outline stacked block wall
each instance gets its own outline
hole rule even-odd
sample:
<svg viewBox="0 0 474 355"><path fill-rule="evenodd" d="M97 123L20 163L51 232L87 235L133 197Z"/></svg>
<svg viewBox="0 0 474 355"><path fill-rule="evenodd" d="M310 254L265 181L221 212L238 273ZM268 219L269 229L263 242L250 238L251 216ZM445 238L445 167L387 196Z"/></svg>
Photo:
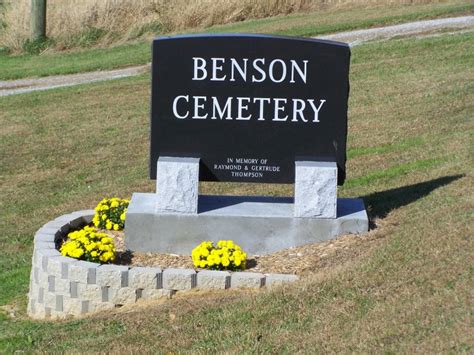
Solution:
<svg viewBox="0 0 474 355"><path fill-rule="evenodd" d="M94 213L93 209L75 212L59 217L40 228L35 235L28 303L28 314L33 318L39 319L50 318L64 318L70 316L78 316L132 304L142 299L150 300L165 297L171 297L174 293L190 290L194 288L211 289L227 289L233 287L246 287L257 288L276 285L297 280L297 275L266 274L243 272L209 271L205 270L197 272L192 269L165 269L145 267L135 267L107 264L102 265L62 256L58 250L67 233L90 223Z"/></svg>

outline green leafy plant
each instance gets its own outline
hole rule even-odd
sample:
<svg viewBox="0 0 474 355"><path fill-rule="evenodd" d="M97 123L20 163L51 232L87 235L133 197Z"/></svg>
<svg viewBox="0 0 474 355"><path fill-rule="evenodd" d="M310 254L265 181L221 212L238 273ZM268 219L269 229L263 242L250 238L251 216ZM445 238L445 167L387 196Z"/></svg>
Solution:
<svg viewBox="0 0 474 355"><path fill-rule="evenodd" d="M45 37L41 37L34 40L28 39L23 43L23 51L24 51L29 54L38 54L42 52L54 44L53 40Z"/></svg>

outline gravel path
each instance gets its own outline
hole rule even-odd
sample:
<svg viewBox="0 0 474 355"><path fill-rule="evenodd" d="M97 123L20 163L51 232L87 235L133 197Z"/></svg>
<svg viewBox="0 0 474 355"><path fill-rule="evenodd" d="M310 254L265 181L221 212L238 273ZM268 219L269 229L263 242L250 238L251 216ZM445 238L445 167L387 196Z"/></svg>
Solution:
<svg viewBox="0 0 474 355"><path fill-rule="evenodd" d="M149 65L141 65L143 66L128 67L128 68L104 71L99 71L65 75L52 76L39 78L33 78L8 81L0 81L0 96L5 96L33 92L31 91L45 90L62 87L72 86L82 84L115 79L138 75L149 70Z"/></svg>
<svg viewBox="0 0 474 355"><path fill-rule="evenodd" d="M472 28L474 25L474 16L465 16L463 17L446 18L431 20L420 21L391 26L344 32L318 37L318 38L344 42L346 42L353 46L369 41L384 39L388 39L398 36L417 35L437 30L443 30L448 29L456 30Z"/></svg>
<svg viewBox="0 0 474 355"><path fill-rule="evenodd" d="M465 16L461 17L447 18L414 22L384 27L344 32L317 37L323 39L346 42L351 46L355 46L368 41L385 39L389 39L398 36L418 35L428 33L433 31L449 29L454 30L470 29L474 28L474 16ZM140 66L130 67L123 69L91 72L68 75L62 75L39 78L23 79L11 81L0 81L0 96L5 96L69 86L127 77L140 74L149 70L149 65L142 65Z"/></svg>

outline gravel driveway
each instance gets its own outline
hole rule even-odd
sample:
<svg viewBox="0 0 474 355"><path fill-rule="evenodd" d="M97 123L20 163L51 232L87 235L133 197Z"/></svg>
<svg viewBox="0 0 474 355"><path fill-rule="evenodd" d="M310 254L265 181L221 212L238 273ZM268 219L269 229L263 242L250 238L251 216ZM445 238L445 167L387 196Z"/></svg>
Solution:
<svg viewBox="0 0 474 355"><path fill-rule="evenodd" d="M323 39L346 42L351 46L355 46L368 41L388 39L398 36L418 35L441 30L462 30L474 28L474 16L464 16L462 17L446 18L414 22L384 27L350 31L337 33L329 35L319 36L318 38ZM68 75L62 75L39 78L24 79L9 81L0 81L0 96L5 96L63 87L114 79L132 76L140 74L149 70L149 65L144 65L113 70L90 72Z"/></svg>

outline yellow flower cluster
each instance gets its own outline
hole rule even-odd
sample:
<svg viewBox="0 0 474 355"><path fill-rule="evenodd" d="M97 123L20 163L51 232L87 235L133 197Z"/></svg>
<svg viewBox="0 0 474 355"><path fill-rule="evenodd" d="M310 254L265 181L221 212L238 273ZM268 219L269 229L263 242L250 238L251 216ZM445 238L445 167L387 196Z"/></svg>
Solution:
<svg viewBox="0 0 474 355"><path fill-rule="evenodd" d="M101 228L105 229L118 231L123 229L125 220L126 212L130 201L125 199L115 198L116 197L108 199L106 198L99 202L95 209L95 214L92 221L95 226Z"/></svg>
<svg viewBox="0 0 474 355"><path fill-rule="evenodd" d="M68 238L61 246L60 251L63 256L67 256L82 260L87 260L87 261L104 263L113 262L116 257L116 252L113 239L105 233L100 233L95 227L87 226L83 228L83 229L69 233Z"/></svg>
<svg viewBox="0 0 474 355"><path fill-rule="evenodd" d="M231 240L226 241L221 240L217 242L217 247L214 246L213 242L209 241L203 242L192 250L192 255L193 262L195 267L217 270L245 270L247 254L242 251L241 247L237 245Z"/></svg>

